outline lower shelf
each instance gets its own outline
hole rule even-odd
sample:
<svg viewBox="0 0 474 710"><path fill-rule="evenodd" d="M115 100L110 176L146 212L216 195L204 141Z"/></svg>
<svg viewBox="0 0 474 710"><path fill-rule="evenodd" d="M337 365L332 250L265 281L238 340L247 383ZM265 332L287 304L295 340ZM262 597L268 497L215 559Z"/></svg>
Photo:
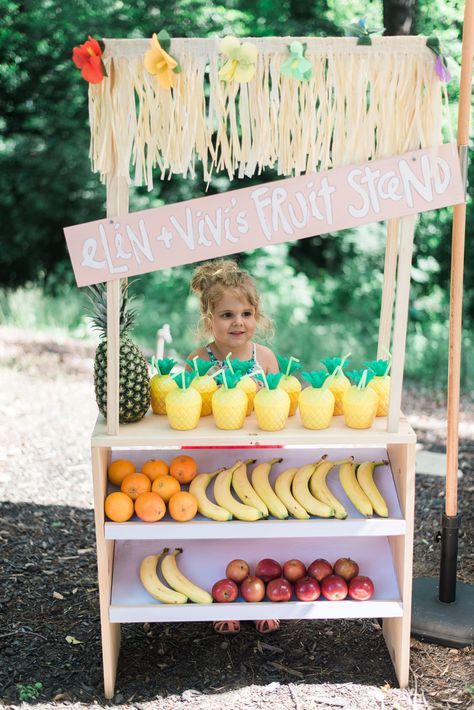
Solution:
<svg viewBox="0 0 474 710"><path fill-rule="evenodd" d="M364 618L403 617L403 606L394 569L390 545L387 537L322 538L255 540L244 539L236 540L187 540L182 544L177 540L115 541L113 582L109 618L109 622L162 622L207 621L233 618L242 620L271 618L294 619ZM244 558L250 563L252 573L256 562L265 557L271 557L283 563L286 559L299 558L306 564L321 556L333 563L338 557L349 556L358 562L361 573L371 577L375 586L374 598L364 603L347 599L338 603L320 599L315 602L292 601L284 603L265 602L250 603L240 600L233 603L203 605L190 603L183 605L168 605L160 603L148 594L139 580L139 565L144 556L159 552L165 547L173 548L182 545L183 553L179 558L179 565L184 574L196 583L210 591L214 582L224 577L226 564L233 558Z"/></svg>

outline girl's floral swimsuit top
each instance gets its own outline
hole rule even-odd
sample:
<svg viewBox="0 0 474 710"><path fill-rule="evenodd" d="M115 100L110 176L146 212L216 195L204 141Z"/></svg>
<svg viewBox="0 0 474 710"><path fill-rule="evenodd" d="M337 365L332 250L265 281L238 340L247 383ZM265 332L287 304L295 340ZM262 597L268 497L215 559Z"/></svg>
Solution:
<svg viewBox="0 0 474 710"><path fill-rule="evenodd" d="M214 364L215 362L215 367L211 368L211 372L216 372L222 368L228 369L228 365L226 361L217 359L211 350L209 344L205 347L210 359ZM252 377L253 376L260 372L260 367L257 361L256 354L256 346L254 342L252 345L252 355L251 360L253 363L247 374Z"/></svg>

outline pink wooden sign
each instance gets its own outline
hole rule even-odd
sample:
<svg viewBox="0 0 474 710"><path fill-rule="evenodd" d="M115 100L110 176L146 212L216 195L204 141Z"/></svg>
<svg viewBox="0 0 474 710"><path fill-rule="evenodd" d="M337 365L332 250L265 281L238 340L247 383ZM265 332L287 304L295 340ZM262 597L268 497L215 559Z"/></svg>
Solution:
<svg viewBox="0 0 474 710"><path fill-rule="evenodd" d="M450 143L385 159L272 182L228 192L68 227L64 231L77 283L79 287L107 281L295 240L365 224L439 208L463 202L465 198L456 144Z"/></svg>

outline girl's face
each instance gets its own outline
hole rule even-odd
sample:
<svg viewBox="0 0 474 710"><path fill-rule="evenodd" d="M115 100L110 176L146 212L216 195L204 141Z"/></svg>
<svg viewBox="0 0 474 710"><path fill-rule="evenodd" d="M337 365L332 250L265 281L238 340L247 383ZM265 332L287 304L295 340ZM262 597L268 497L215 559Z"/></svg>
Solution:
<svg viewBox="0 0 474 710"><path fill-rule="evenodd" d="M212 315L212 329L215 341L222 353L232 351L243 347L253 337L257 324L255 314L255 309L247 300L244 296L233 290L228 290L217 303Z"/></svg>

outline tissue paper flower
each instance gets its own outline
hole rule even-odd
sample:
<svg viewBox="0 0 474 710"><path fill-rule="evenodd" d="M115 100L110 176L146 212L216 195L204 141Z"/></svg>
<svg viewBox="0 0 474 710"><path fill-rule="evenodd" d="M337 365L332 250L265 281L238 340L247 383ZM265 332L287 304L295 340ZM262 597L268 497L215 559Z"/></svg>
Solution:
<svg viewBox="0 0 474 710"><path fill-rule="evenodd" d="M283 63L281 67L281 74L290 76L295 79L301 81L306 81L310 79L312 74L312 66L309 60L304 57L305 45L304 45L297 41L293 41L289 46L290 58Z"/></svg>
<svg viewBox="0 0 474 710"><path fill-rule="evenodd" d="M248 42L241 43L238 39L232 36L227 36L220 42L219 49L221 53L227 55L228 61L223 65L219 71L219 78L226 82L236 81L242 83L248 82L253 78L255 71L255 65L258 54L258 50L256 46Z"/></svg>
<svg viewBox="0 0 474 710"><path fill-rule="evenodd" d="M90 83L97 84L101 82L106 74L102 59L102 48L97 40L89 36L88 41L78 47L74 47L72 59L77 68L81 69L82 77Z"/></svg>
<svg viewBox="0 0 474 710"><path fill-rule="evenodd" d="M144 66L149 73L156 76L158 83L164 88L171 88L174 84L174 74L180 71L177 61L166 52L165 48L168 49L170 42L169 37L163 30L160 34L160 42L156 33L153 33L150 45L150 50L146 52L144 59Z"/></svg>
<svg viewBox="0 0 474 710"><path fill-rule="evenodd" d="M439 39L434 36L429 36L426 42L427 47L436 55L435 65L434 66L435 72L441 81L448 83L452 78L447 65L447 59L442 53Z"/></svg>

